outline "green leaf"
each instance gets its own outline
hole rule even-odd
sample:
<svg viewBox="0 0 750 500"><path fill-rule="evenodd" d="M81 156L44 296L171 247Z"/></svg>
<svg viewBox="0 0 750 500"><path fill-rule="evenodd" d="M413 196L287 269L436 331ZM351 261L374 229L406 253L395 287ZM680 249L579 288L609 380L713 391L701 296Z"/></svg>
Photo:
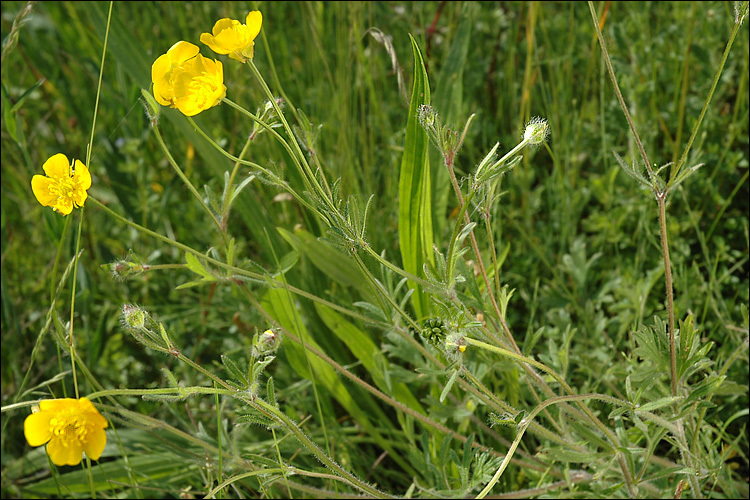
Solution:
<svg viewBox="0 0 750 500"><path fill-rule="evenodd" d="M366 412L344 384L345 378L338 373L327 363L309 351L305 352L304 347L294 342L286 342L283 350L291 367L301 376L314 382L331 394L362 428L366 432L373 436L374 440L377 444L391 453L396 454L391 444L386 441L377 427L372 423L371 418L376 418L379 423L388 421L386 416L377 414L371 415ZM271 288L266 291L261 301L262 307L286 330L294 334L311 346L317 349L322 350L306 329L299 310L288 291L278 288ZM398 463L408 469L409 465L398 457ZM308 368L308 360L314 374ZM321 403L325 402L326 398L322 398Z"/></svg>
<svg viewBox="0 0 750 500"><path fill-rule="evenodd" d="M357 359L361 361L375 383L381 390L385 391L406 406L425 415L423 407L404 383L388 383L388 372L390 368L390 364L381 351L368 335L335 311L324 305L315 303L316 310L323 321L328 327L340 340L344 342Z"/></svg>
<svg viewBox="0 0 750 500"><path fill-rule="evenodd" d="M429 82L420 50L415 40L410 35L414 56L414 81L406 128L406 135L399 179L399 243L404 269L415 275L423 274L423 263L433 263L433 238L430 172L428 152L429 142L427 134L420 124L418 118L419 106L430 104L430 93ZM418 317L428 316L429 302L417 284L409 282L410 288L417 290L412 297L415 310Z"/></svg>
<svg viewBox="0 0 750 500"><path fill-rule="evenodd" d="M186 253L185 257L187 266L191 271L204 277L211 278L212 277L198 259L197 257L190 253Z"/></svg>
<svg viewBox="0 0 750 500"><path fill-rule="evenodd" d="M675 396L673 397L665 397L645 404L639 407L635 408L636 411L652 411L659 408L666 406L682 399L682 396Z"/></svg>
<svg viewBox="0 0 750 500"><path fill-rule="evenodd" d="M453 373L448 381L441 394L439 400L442 404L450 391L456 380L459 372L457 368Z"/></svg>
<svg viewBox="0 0 750 500"><path fill-rule="evenodd" d="M279 227L277 231L295 250L308 258L314 266L336 283L357 289L363 296L373 299L371 291L366 285L366 278L351 257L324 242L319 240L308 232L301 229L291 232Z"/></svg>
<svg viewBox="0 0 750 500"><path fill-rule="evenodd" d="M242 370L232 359L225 355L221 355L221 360L230 375L234 377L238 381L244 383L246 386L249 382L246 370Z"/></svg>

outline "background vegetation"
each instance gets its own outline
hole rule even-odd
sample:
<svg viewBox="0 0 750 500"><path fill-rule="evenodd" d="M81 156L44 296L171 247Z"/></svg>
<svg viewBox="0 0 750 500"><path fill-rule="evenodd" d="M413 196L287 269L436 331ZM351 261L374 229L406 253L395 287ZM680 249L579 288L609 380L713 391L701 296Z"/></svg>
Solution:
<svg viewBox="0 0 750 500"><path fill-rule="evenodd" d="M536 114L549 120L549 145L525 151L523 161L504 177L490 217L501 285L512 291L505 316L523 353L557 370L578 393L601 393L632 402L668 397L668 373L644 352L644 341L666 319L664 274L655 201L617 165L613 150L630 163L640 158L607 73L586 3L448 2L126 2L114 4L90 165L94 183L89 194L128 219L203 252L223 244L214 227L166 161L139 98L150 85L150 64L177 40L194 42L221 17L241 19L257 7L265 16L254 59L275 95L285 94L287 112L296 107L310 120L317 141L306 145L320 161L328 181L340 179L340 192L363 202L373 194L365 237L371 248L399 266L399 179L414 71L410 33L423 53L435 108L445 122L459 128L476 112L455 165L460 178L472 172L496 141L503 153L517 144L525 123ZM122 304L137 303L166 327L185 356L227 380L222 355L246 366L254 334L292 319L332 359L402 403L421 408L431 420L455 432L454 436L414 419L329 368L315 368L316 378L287 338L261 380L273 375L279 408L337 462L363 480L395 496L475 496L495 472L517 432L514 425L498 425L492 406L458 382L441 398L449 376L396 333L408 327L400 317L386 318L392 328L374 326L357 302L378 302L348 255L318 237L330 237L316 217L277 188L254 180L238 197L227 223L242 267L250 261L273 273L283 261L287 283L361 315L347 318L296 294L293 313L283 311L268 287L221 284L175 289L196 276L182 265L115 280L106 265L133 256L150 265L185 264L184 253L119 222L91 204L69 216L73 229L84 218L73 315L80 358L100 387L141 389L171 386L166 367L183 386L211 386L209 379L175 359L142 347L120 326ZM692 317L699 346L712 346L685 387L680 409L691 431L692 467L666 427L598 402L586 403L631 448L623 452L639 476L639 496L671 497L684 486L684 496L747 497L748 493L748 29L744 24L735 41L685 165L705 165L670 195L667 213L677 319ZM2 2L2 405L73 394L69 358L55 338L71 315L71 281L65 281L54 305L49 298L76 248L75 230L63 231L67 221L35 201L29 181L54 152L84 159L91 131L109 3L103 2L39 2L27 12L15 37L7 37L25 2ZM286 429L236 423L248 409L233 399L198 396L169 401L119 396L100 407L113 423L107 448L90 481L84 468L50 468L43 448L31 449L22 437L27 406L2 413L2 497L86 496L199 497L230 476L260 467L279 467L279 458L305 472L327 471ZM736 18L733 2L609 2L596 5L617 78L646 150L657 165L679 160L708 95ZM596 443L602 436L573 422L556 406L538 424L570 439L574 446L562 446L541 432L528 433L492 493L584 497L632 495L612 454ZM175 110L162 109L160 129L171 152L196 187L219 194L232 163L212 149ZM517 361L469 346L466 367L499 399L527 414L538 405L526 374ZM242 479L220 493L227 496L318 496L361 492L329 477L267 475ZM436 148L431 148L434 242L441 253L446 251L459 207ZM196 117L196 122L226 150L238 154L252 130L252 122L224 103ZM248 68L202 48L203 55L223 60L228 98L254 112L267 99ZM283 168L291 184L300 185L287 153L266 133L253 142L247 157L262 165ZM366 266L401 301L400 278L366 257ZM489 263L491 244L476 212L477 237ZM82 395L96 391L88 378L78 376ZM696 476L700 492L681 481ZM458 436L483 445L474 452ZM254 301L264 304L274 320L262 314ZM61 268L52 276L59 245Z"/></svg>

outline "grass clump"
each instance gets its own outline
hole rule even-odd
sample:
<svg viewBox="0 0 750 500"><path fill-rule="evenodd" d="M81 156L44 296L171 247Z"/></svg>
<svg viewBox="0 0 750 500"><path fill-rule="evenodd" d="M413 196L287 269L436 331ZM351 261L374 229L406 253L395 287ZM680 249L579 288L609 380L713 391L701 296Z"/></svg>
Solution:
<svg viewBox="0 0 750 500"><path fill-rule="evenodd" d="M159 3L3 2L2 97L2 497L446 497L748 497L748 60L747 3L397 3L256 3L247 11L217 2ZM55 213L51 197L82 175L81 162L93 177L90 189L77 183L69 216ZM43 163L58 152L80 160L73 171L42 172ZM83 397L107 420L105 448L87 444L86 428L103 425ZM31 189L32 177L47 174L45 190ZM63 441L77 453L60 453Z"/></svg>

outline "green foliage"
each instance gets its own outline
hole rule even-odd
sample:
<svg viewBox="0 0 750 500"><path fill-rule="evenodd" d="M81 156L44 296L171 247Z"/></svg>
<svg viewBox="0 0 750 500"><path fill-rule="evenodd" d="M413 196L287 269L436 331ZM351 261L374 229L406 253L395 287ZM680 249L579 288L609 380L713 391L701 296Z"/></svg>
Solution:
<svg viewBox="0 0 750 500"><path fill-rule="evenodd" d="M748 268L750 241L748 214L748 89L750 58L747 24L737 25L748 3L621 2L594 4L617 81L651 165L647 167L611 83L586 3L273 2L247 6L218 2L121 2L87 2L2 2L2 261L2 497L199 497L216 488L216 497L330 497L354 495L459 498L489 495L594 498L748 497ZM222 61L228 101L190 119L153 101L150 64L180 39L194 43L222 17L241 20L255 7L264 13L252 68L200 46L202 55ZM24 419L38 399L75 397L76 390L93 401L111 425L102 459L77 467L57 467L24 440ZM36 203L29 182L53 153L86 159L94 179L85 207L64 218ZM656 197L664 199L674 307L665 300L666 274ZM534 115L545 117L546 144L514 150ZM725 62L722 52L737 31Z"/></svg>

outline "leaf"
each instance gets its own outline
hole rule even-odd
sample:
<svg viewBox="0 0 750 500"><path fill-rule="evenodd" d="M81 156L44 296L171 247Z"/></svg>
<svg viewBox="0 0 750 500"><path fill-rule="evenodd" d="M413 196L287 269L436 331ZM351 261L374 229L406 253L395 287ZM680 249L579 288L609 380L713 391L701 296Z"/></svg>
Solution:
<svg viewBox="0 0 750 500"><path fill-rule="evenodd" d="M344 378L327 363L309 351L305 352L305 347L293 342L287 342L283 350L289 364L300 376L313 381L335 398L346 410L364 431L373 436L374 442L391 453L396 454L391 444L384 439L379 429L372 423L371 418L375 419L380 423L390 421L385 415L377 412L370 414L362 409L360 403L352 394L344 383ZM269 288L264 294L261 301L262 307L286 330L294 334L316 349L322 350L306 329L299 310L292 299L288 291L278 288ZM410 466L399 457L397 462L409 470ZM312 369L314 375L310 373L309 365ZM321 398L321 403L325 402L326 398ZM275 280L274 285L278 286L279 282ZM368 401L361 401L363 405Z"/></svg>
<svg viewBox="0 0 750 500"><path fill-rule="evenodd" d="M354 356L360 361L371 376L378 387L392 395L396 400L419 413L426 414L422 406L406 385L402 383L389 383L388 376L390 369L390 364L384 355L368 335L335 311L324 305L315 303L316 310L323 321L328 327L341 341L345 343Z"/></svg>
<svg viewBox="0 0 750 500"><path fill-rule="evenodd" d="M636 411L652 411L657 409L671 404L682 399L682 396L676 396L672 397L666 397L658 399L635 408Z"/></svg>
<svg viewBox="0 0 750 500"><path fill-rule="evenodd" d="M315 238L312 234L303 230L297 230L293 233L278 226L277 231L295 250L308 258L312 264L333 281L342 285L354 288L364 297L372 298L372 293L366 285L366 278L351 257L328 244Z"/></svg>
<svg viewBox="0 0 750 500"><path fill-rule="evenodd" d="M406 134L399 181L399 243L404 269L415 275L421 275L424 262L433 263L433 235L430 173L428 153L429 141L426 131L421 127L418 118L419 106L430 104L430 92L429 83L420 49L410 34L414 56L414 81L406 128ZM416 283L409 282L410 288L417 290L413 297L413 303L417 316L421 318L428 315L429 305L427 298Z"/></svg>
<svg viewBox="0 0 750 500"><path fill-rule="evenodd" d="M205 268L195 255L187 252L185 256L186 260L186 264L188 268L195 273L200 275L209 280L214 281L215 279Z"/></svg>
<svg viewBox="0 0 750 500"><path fill-rule="evenodd" d="M221 356L221 360L227 370L236 380L245 384L246 386L249 382L247 376L247 372L242 370L232 359L227 356L222 354Z"/></svg>
<svg viewBox="0 0 750 500"><path fill-rule="evenodd" d="M453 373L443 390L440 396L439 400L442 404L450 391L456 380L459 372L457 368Z"/></svg>

